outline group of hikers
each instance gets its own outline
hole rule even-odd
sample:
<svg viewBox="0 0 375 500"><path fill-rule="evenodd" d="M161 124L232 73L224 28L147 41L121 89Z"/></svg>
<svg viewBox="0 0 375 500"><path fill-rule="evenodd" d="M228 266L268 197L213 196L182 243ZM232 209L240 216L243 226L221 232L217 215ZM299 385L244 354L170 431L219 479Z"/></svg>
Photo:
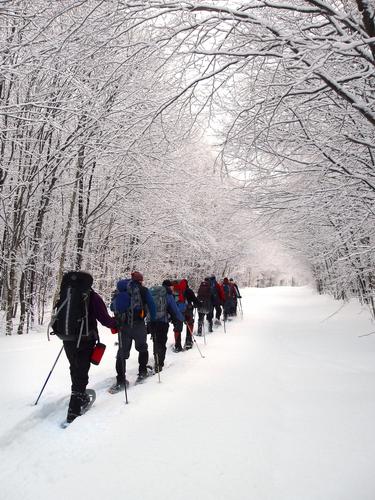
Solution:
<svg viewBox="0 0 375 500"><path fill-rule="evenodd" d="M220 325L222 314L224 322L230 317L237 315L238 302L241 297L239 289L233 279L224 278L220 284L213 275L205 278L201 283L196 294L190 287L186 279L176 280L165 279L162 284L148 288L143 285L143 274L138 271L133 271L130 278L119 280L113 293L110 308L114 315L110 315L104 302L100 295L92 289L93 279L89 273L80 271L72 271L64 274L61 282L59 299L55 305L51 323L52 333L63 339L63 348L69 361L72 386L66 422L70 423L83 413L90 402L90 398L86 390L90 365L95 357L98 346L106 347L100 343L97 325L97 321L118 335L118 350L116 358L116 380L108 391L113 394L125 389L129 383L126 377L126 361L129 357L133 341L138 354L138 373L137 382L141 382L151 373L160 373L163 369L166 355L169 325L173 324L174 336L174 353L193 348L194 335L201 336L205 333L205 318L208 326L208 332L213 332L213 324ZM146 334L150 334L153 341L154 367L149 366L149 353ZM198 330L194 333L195 309L198 314ZM185 342L182 346L183 329L185 324L186 329Z"/></svg>

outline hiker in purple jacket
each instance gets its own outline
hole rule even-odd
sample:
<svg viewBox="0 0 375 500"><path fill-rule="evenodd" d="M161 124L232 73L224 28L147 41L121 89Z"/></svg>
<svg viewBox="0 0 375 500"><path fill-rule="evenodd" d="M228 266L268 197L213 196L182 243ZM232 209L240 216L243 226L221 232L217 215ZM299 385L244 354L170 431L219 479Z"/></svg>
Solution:
<svg viewBox="0 0 375 500"><path fill-rule="evenodd" d="M92 353L95 345L99 340L97 320L103 325L110 329L116 330L116 322L115 318L109 316L106 305L98 293L91 288L93 280L90 274L81 272L79 276L85 274L88 280L90 296L89 294L87 321L88 325L87 330L87 335L81 337L79 345L75 341L63 340L64 349L70 364L71 386L71 396L68 409L67 420L68 423L72 422L76 417L81 415L81 410L87 403L86 387L89 379L88 375Z"/></svg>

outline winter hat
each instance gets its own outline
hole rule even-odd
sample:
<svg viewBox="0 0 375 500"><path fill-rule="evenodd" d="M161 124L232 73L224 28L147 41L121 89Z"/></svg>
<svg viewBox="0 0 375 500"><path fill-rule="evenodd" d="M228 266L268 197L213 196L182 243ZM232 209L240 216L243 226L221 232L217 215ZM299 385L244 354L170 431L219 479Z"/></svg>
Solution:
<svg viewBox="0 0 375 500"><path fill-rule="evenodd" d="M225 284L228 284L229 282L228 278L226 276L223 280L224 285Z"/></svg>
<svg viewBox="0 0 375 500"><path fill-rule="evenodd" d="M143 281L143 276L140 272L136 271L134 271L131 273L131 277L134 281L141 282Z"/></svg>
<svg viewBox="0 0 375 500"><path fill-rule="evenodd" d="M171 280L167 279L163 281L162 286L164 286L171 287L172 285L172 284Z"/></svg>

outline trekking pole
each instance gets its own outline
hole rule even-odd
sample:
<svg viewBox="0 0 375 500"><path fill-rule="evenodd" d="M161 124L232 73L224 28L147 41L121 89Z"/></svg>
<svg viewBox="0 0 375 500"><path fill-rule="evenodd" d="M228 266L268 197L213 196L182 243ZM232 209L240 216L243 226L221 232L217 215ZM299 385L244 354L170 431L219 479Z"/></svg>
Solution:
<svg viewBox="0 0 375 500"><path fill-rule="evenodd" d="M64 346L62 346L56 359L43 386L36 401L34 405L37 405L40 398L43 392L54 369L61 354Z"/></svg>
<svg viewBox="0 0 375 500"><path fill-rule="evenodd" d="M241 300L240 298L238 299L240 307L241 317L243 320L243 310Z"/></svg>
<svg viewBox="0 0 375 500"><path fill-rule="evenodd" d="M226 332L226 319L223 319L224 331L225 334Z"/></svg>
<svg viewBox="0 0 375 500"><path fill-rule="evenodd" d="M196 345L201 357L204 358L206 357L202 354L202 353L200 349L193 333L188 323L186 321L185 323L190 332L192 338Z"/></svg>
<svg viewBox="0 0 375 500"><path fill-rule="evenodd" d="M207 345L206 338L205 322L204 318L203 320L202 327L203 332L204 344Z"/></svg>
<svg viewBox="0 0 375 500"><path fill-rule="evenodd" d="M126 361L124 356L123 360L123 364L124 382L124 388L125 400L125 404L129 404L127 393L126 374ZM121 332L119 329L118 334L119 347L120 351L122 357L124 355L122 347L122 341Z"/></svg>

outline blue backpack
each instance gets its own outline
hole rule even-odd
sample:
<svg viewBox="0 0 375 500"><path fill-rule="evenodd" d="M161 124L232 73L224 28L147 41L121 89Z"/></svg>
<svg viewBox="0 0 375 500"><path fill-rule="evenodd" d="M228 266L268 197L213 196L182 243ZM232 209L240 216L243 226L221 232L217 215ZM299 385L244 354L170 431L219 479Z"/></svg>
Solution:
<svg viewBox="0 0 375 500"><path fill-rule="evenodd" d="M156 285L157 286L149 287L149 291L155 303L156 309L156 321L164 321L167 317L167 291L165 287Z"/></svg>
<svg viewBox="0 0 375 500"><path fill-rule="evenodd" d="M220 303L218 291L216 285L216 280L212 278L210 278L210 285L212 302L215 306L219 304Z"/></svg>
<svg viewBox="0 0 375 500"><path fill-rule="evenodd" d="M118 281L115 292L112 297L112 301L110 307L111 311L113 311L116 317L120 319L120 321L131 325L135 319L144 319L144 308L139 284L131 279L124 279Z"/></svg>
<svg viewBox="0 0 375 500"><path fill-rule="evenodd" d="M223 283L222 288L223 286L224 295L226 300L229 300L231 297L231 289L229 284L227 284Z"/></svg>

